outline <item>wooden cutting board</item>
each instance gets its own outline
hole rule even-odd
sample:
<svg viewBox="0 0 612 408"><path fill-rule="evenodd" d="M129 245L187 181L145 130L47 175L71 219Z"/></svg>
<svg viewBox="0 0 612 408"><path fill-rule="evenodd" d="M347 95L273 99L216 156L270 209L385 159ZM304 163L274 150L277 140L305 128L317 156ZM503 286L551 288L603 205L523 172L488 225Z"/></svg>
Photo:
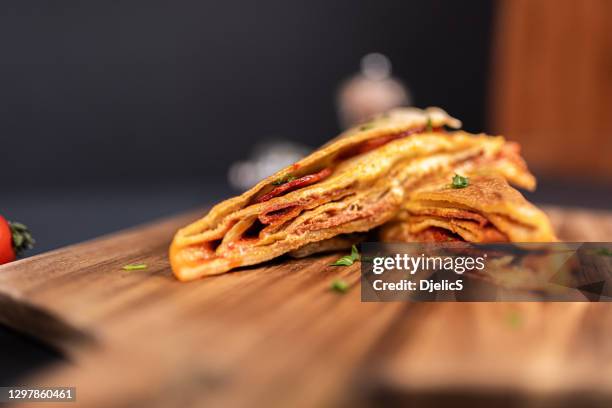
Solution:
<svg viewBox="0 0 612 408"><path fill-rule="evenodd" d="M403 402L430 404L447 401L483 402L505 406L529 404L552 406L575 402L576 406L610 406L612 399L612 304L591 303L360 303L359 266L337 268L328 266L339 254L296 260L282 259L256 267L188 283L179 283L172 277L165 254L174 230L199 216L194 212L26 259L0 267L0 322L32 335L64 351L70 360L31 379L30 384L77 386L77 405L89 407L128 406L289 406L372 405L398 399ZM569 241L609 241L612 236L612 213L547 208L560 238ZM328 287L334 278L343 278L353 285L347 294L333 293ZM147 270L124 271L121 266L135 262L147 262Z"/></svg>

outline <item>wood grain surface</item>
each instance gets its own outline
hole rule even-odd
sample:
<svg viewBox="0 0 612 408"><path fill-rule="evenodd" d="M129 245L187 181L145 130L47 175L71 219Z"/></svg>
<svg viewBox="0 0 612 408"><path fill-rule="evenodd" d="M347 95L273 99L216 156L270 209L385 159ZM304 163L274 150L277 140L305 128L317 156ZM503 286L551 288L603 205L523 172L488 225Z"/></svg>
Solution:
<svg viewBox="0 0 612 408"><path fill-rule="evenodd" d="M502 406L610 406L612 399L612 305L600 303L361 303L358 266L336 268L327 266L338 254L297 260L281 259L260 266L184 284L173 279L166 256L168 244L175 229L198 216L190 213L23 260L0 268L0 322L35 336L65 352L71 362L58 365L27 381L31 384L77 386L77 406L95 407L238 406L368 406L396 400L423 406L449 401L458 404L494 404ZM549 208L549 213L561 238L570 241L609 241L612 236L612 214L602 212ZM346 295L330 291L330 283L339 276L352 284ZM136 261L149 264L146 270L124 271L122 266Z"/></svg>

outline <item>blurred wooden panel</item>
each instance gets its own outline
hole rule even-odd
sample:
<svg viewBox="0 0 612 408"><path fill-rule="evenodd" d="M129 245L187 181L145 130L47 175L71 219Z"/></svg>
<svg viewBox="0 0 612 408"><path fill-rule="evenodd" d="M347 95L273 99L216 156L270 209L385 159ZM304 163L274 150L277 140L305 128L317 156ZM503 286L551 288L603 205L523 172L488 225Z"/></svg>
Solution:
<svg viewBox="0 0 612 408"><path fill-rule="evenodd" d="M491 106L491 123L493 130L521 142L525 156L534 170L548 175L563 176L568 175L601 180L612 180L612 30L612 0L506 0L499 3L493 53L492 78L490 86Z"/></svg>

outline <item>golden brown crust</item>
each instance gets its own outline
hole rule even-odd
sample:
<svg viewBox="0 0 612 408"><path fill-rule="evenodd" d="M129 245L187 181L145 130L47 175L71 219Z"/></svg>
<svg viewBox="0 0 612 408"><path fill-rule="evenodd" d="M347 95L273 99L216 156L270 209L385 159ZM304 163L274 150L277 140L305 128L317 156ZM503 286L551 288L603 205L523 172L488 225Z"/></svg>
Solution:
<svg viewBox="0 0 612 408"><path fill-rule="evenodd" d="M307 157L267 178L243 194L218 204L203 218L178 231L170 248L170 260L175 275L182 280L190 280L206 275L222 273L238 266L249 265L267 260L307 244L332 237L341 233L364 231L389 219L397 210L403 196L400 186L392 183L374 188L379 178L397 166L401 158L426 150L424 146L411 147L404 139L388 143L403 143L404 147L400 154L389 155L389 147L385 146L353 158L340 157L369 141L411 130L424 128L428 123L437 128L445 126L458 127L461 123L438 108L419 109L405 108L395 110L374 119L367 124L352 128ZM258 203L262 196L269 193L275 188L273 182L291 177L302 177L330 167L334 166L334 174L315 184ZM340 204L355 201L354 195L360 192L359 200L370 204L360 212L347 212ZM438 148L444 148L445 136L426 132ZM332 209L333 204L344 214L334 217L319 214L322 208ZM266 223L258 231L256 221ZM386 150L386 159L379 153Z"/></svg>
<svg viewBox="0 0 612 408"><path fill-rule="evenodd" d="M469 134L461 131L449 133L438 130L444 126L455 127L461 123L435 107L423 111L412 108L394 110L367 123L349 130L307 157L267 178L243 194L216 205L207 215L177 232L170 248L170 259L173 270L178 279L186 281L209 275L223 273L236 267L256 264L308 245L344 234L367 231L392 219L398 212L413 184L431 174L448 171L476 160L483 160L493 171L506 142L503 138ZM301 183L293 188L280 189L273 182L293 177L313 181L308 175L319 174L314 183ZM517 171L529 174L527 169Z"/></svg>
<svg viewBox="0 0 612 408"><path fill-rule="evenodd" d="M322 241L312 242L288 253L290 256L296 258L303 258L315 254L349 249L353 245L365 240L366 234L354 233L356 234L345 234L333 237Z"/></svg>

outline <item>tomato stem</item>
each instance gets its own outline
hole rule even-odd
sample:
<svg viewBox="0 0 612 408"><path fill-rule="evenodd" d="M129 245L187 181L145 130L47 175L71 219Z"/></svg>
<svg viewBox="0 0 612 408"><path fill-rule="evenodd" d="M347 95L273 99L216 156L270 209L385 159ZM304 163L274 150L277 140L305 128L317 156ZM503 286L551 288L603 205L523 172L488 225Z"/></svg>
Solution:
<svg viewBox="0 0 612 408"><path fill-rule="evenodd" d="M17 222L8 222L12 235L13 247L17 255L20 255L25 250L33 248L35 241L32 236L27 226L21 223Z"/></svg>

